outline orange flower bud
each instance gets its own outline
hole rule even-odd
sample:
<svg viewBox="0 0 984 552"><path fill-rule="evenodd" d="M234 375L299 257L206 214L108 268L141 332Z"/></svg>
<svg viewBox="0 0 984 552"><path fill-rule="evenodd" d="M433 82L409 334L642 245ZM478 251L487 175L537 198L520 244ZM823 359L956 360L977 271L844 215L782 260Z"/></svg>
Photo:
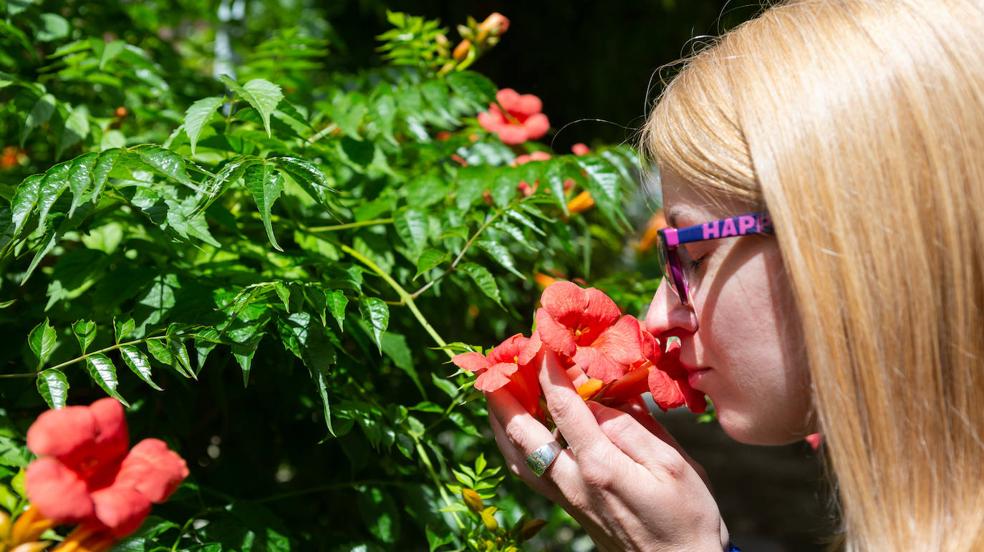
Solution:
<svg viewBox="0 0 984 552"><path fill-rule="evenodd" d="M123 106L120 106L115 109L114 114L117 118L123 118L127 116L128 112L127 108Z"/></svg>
<svg viewBox="0 0 984 552"><path fill-rule="evenodd" d="M476 513L480 513L484 508L484 502L479 493L472 489L468 488L463 488L461 494L463 500L470 510Z"/></svg>
<svg viewBox="0 0 984 552"><path fill-rule="evenodd" d="M503 15L497 12L493 12L479 25L479 29L495 36L501 35L507 31L511 21Z"/></svg>
<svg viewBox="0 0 984 552"><path fill-rule="evenodd" d="M570 214L576 214L587 210L594 206L595 203L589 191L582 191L582 192L569 201L567 207Z"/></svg>
<svg viewBox="0 0 984 552"><path fill-rule="evenodd" d="M548 275L537 272L533 277L535 282L539 287L544 289L554 283L556 279Z"/></svg>
<svg viewBox="0 0 984 552"><path fill-rule="evenodd" d="M636 247L637 251L642 252L648 251L655 245L658 239L658 231L667 226L666 219L661 208L652 215L647 223L644 233Z"/></svg>
<svg viewBox="0 0 984 552"><path fill-rule="evenodd" d="M461 61L465 59L472 48L472 44L470 40L465 39L460 42L455 48L452 55L453 59L457 61Z"/></svg>

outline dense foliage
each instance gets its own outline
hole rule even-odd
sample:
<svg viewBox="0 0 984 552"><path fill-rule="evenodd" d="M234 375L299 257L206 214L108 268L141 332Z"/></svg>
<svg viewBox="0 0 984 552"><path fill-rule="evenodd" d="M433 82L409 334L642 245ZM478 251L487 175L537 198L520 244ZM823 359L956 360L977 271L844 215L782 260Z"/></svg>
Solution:
<svg viewBox="0 0 984 552"><path fill-rule="evenodd" d="M127 405L132 434L160 436L188 460L192 476L120 550L460 549L503 550L518 546L548 522L538 538L556 541L565 518L512 480L505 480L474 381L447 362L471 343L492 343L528 327L541 283L552 278L583 278L638 313L656 284L636 271L628 241L630 204L638 204L635 154L626 147L596 146L584 155L559 155L538 141L509 145L477 123L477 115L495 101L496 85L472 69L479 56L501 38L472 19L453 32L436 21L391 12L393 30L380 36L379 65L353 73L335 70L332 25L315 9L292 13L276 2L224 2L214 13L192 2L48 3L0 0L0 325L5 335L0 360L0 508L16 513L23 505L24 428L45 408L87 403L109 394Z"/></svg>

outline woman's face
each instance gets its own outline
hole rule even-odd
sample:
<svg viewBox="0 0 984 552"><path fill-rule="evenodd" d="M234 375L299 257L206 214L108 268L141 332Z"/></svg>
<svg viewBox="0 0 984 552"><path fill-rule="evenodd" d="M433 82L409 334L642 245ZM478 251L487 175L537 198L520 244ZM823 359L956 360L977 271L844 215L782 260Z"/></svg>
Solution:
<svg viewBox="0 0 984 552"><path fill-rule="evenodd" d="M681 361L688 370L709 369L693 381L694 387L707 394L713 402L722 428L734 439L748 444L775 445L796 441L815 430L811 421L809 378L800 325L776 240L771 235L720 239L684 245L687 257L699 265L689 271L692 306L683 306L665 280L657 290L646 316L646 328L655 335L677 335L681 340ZM697 194L680 176L664 170L662 180L665 215L670 226L684 227L747 212L738 202L725 200L713 203Z"/></svg>

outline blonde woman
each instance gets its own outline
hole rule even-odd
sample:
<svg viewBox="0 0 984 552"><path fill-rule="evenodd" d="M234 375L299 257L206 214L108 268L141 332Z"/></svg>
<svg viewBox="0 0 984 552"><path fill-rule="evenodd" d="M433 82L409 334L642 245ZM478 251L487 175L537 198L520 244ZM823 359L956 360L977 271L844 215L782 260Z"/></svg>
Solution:
<svg viewBox="0 0 984 552"><path fill-rule="evenodd" d="M845 550L984 551L984 87L984 2L968 0L804 0L777 4L692 57L666 89L647 123L642 146L658 161L670 229L662 234L669 273L656 293L645 321L652 333L679 336L691 384L714 400L722 429L740 442L767 445L789 443L820 430L838 494ZM557 451L550 433L501 391L489 396L491 420L499 444L514 472L573 514L602 550L732 550L726 526L698 468L656 424L580 400L554 362L547 358L540 376L550 411L570 448ZM524 463L531 453L548 466L538 478ZM753 222L731 218L748 213Z"/></svg>

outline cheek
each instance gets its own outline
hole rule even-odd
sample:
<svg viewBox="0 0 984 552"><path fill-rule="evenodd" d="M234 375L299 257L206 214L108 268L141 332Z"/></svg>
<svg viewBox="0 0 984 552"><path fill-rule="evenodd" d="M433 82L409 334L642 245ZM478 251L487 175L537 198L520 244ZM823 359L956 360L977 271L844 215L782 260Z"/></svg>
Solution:
<svg viewBox="0 0 984 552"><path fill-rule="evenodd" d="M708 382L706 390L717 408L722 427L736 440L757 444L779 444L799 439L804 435L810 406L809 382L798 321L782 271L782 266L777 251L766 251L743 258L735 256L722 263L721 270L728 270L726 279L715 278L717 285L708 290L698 334L703 355L702 362L718 371L716 379Z"/></svg>

